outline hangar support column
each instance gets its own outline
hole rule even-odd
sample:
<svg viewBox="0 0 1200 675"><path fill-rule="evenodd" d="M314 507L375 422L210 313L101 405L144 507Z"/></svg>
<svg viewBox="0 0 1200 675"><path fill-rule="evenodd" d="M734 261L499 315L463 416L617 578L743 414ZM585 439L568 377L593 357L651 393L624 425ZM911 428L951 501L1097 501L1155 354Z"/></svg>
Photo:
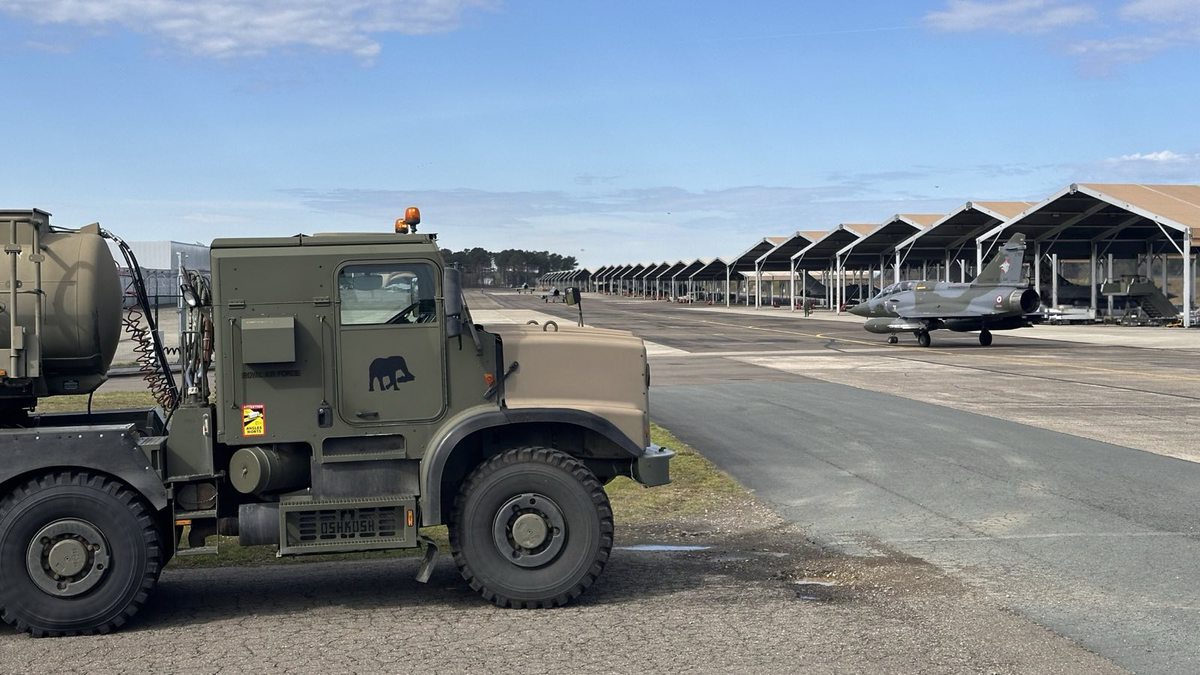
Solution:
<svg viewBox="0 0 1200 675"><path fill-rule="evenodd" d="M1038 293L1040 298L1041 292L1041 276L1040 272L1041 266L1041 246L1040 241L1035 241L1034 248L1034 263L1033 268L1034 288Z"/></svg>
<svg viewBox="0 0 1200 675"><path fill-rule="evenodd" d="M762 275L762 270L761 265L756 263L755 272L755 309L761 309Z"/></svg>
<svg viewBox="0 0 1200 675"><path fill-rule="evenodd" d="M840 274L839 275L840 281L839 286L840 292L838 304L838 312L841 313L842 306L846 304L848 296L849 276L849 272L846 266L845 260L839 259Z"/></svg>
<svg viewBox="0 0 1200 675"><path fill-rule="evenodd" d="M1114 254L1110 252L1107 255L1107 266L1106 281L1110 281L1113 280L1114 270ZM1112 295L1107 295L1107 312L1108 316L1112 316L1114 309L1114 299Z"/></svg>
<svg viewBox="0 0 1200 675"><path fill-rule="evenodd" d="M1098 313L1097 290L1096 286L1097 280L1097 245L1094 241L1090 247L1089 270L1090 304L1090 308L1094 316Z"/></svg>
<svg viewBox="0 0 1200 675"><path fill-rule="evenodd" d="M1057 307L1059 303L1058 298L1058 281L1059 273L1058 254L1056 253L1051 255L1051 297L1052 307Z"/></svg>
<svg viewBox="0 0 1200 675"><path fill-rule="evenodd" d="M1192 235L1191 228L1186 228L1184 232L1182 253L1183 257L1183 273L1184 277L1183 296L1183 324L1185 328L1191 327L1192 303L1192 298L1194 290L1194 274L1191 256L1191 243Z"/></svg>
<svg viewBox="0 0 1200 675"><path fill-rule="evenodd" d="M790 260L790 274L789 278L790 288L790 311L795 312L795 302L796 298L795 291L795 279L796 273L795 260Z"/></svg>
<svg viewBox="0 0 1200 675"><path fill-rule="evenodd" d="M828 268L824 273L823 279L826 293L826 308L831 310L833 303L833 297L832 292L833 288L832 277L832 268Z"/></svg>

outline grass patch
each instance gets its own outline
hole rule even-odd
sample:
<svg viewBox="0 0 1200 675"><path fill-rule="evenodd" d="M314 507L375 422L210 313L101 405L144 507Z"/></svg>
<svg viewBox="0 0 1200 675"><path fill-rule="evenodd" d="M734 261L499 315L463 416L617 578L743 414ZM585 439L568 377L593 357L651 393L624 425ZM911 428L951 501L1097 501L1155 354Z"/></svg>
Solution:
<svg viewBox="0 0 1200 675"><path fill-rule="evenodd" d="M700 514L712 508L716 502L746 495L746 490L734 479L677 438L667 430L655 424L651 429L652 443L675 450L676 455L671 464L671 484L647 489L629 478L618 478L606 486L617 523L644 525L671 521L682 517Z"/></svg>
<svg viewBox="0 0 1200 675"><path fill-rule="evenodd" d="M662 427L652 424L651 433L652 443L675 450L676 455L671 464L671 484L648 489L627 478L618 478L606 486L618 525L647 525L670 522L704 513L723 501L746 495L745 489L732 478ZM330 560L365 560L418 555L419 548L374 552L277 557L275 546L241 547L234 536L209 538L208 544L218 544L219 552L216 556L175 557L170 568L192 568L222 566L244 566ZM152 407L156 403L148 392L99 391L93 397L92 410ZM88 396L49 397L39 402L38 412L65 412L86 410ZM443 552L449 552L448 535L444 526L422 530L422 534L434 540Z"/></svg>
<svg viewBox="0 0 1200 675"><path fill-rule="evenodd" d="M157 405L152 395L146 391L96 391L93 397L92 406L92 411L153 407ZM71 395L42 398L38 402L36 412L71 412L86 411L88 406L88 395Z"/></svg>

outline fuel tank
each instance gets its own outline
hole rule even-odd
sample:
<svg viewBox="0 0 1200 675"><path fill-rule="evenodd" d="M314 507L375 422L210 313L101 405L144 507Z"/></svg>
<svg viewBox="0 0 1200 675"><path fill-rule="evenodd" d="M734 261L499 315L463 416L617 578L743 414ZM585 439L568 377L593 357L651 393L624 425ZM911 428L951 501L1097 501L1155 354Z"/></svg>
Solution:
<svg viewBox="0 0 1200 675"><path fill-rule="evenodd" d="M19 282L15 312L17 325L23 329L23 339L27 353L35 354L40 347L40 374L32 366L29 373L45 380L45 387L34 388L41 394L86 393L100 385L114 357L121 332L122 292L117 267L97 226L77 231L55 231L50 228L48 214L38 211L0 211L0 235L6 246L0 257L0 348L11 349L12 299L9 290L12 276L13 224L20 252L16 257L16 277ZM40 274L40 294L43 299L40 335L35 315L39 287L35 237L41 245ZM0 363L0 368L8 368L8 363Z"/></svg>

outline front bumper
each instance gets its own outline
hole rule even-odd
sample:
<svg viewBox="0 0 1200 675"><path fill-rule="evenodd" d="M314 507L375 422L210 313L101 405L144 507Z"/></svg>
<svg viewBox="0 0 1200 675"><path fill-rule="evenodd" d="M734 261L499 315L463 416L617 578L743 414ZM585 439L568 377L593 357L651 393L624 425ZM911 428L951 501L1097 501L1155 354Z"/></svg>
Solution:
<svg viewBox="0 0 1200 675"><path fill-rule="evenodd" d="M633 476L636 481L643 485L648 487L664 485L670 483L669 462L675 455L674 451L657 445L652 445L644 449L643 455L637 458L633 467Z"/></svg>

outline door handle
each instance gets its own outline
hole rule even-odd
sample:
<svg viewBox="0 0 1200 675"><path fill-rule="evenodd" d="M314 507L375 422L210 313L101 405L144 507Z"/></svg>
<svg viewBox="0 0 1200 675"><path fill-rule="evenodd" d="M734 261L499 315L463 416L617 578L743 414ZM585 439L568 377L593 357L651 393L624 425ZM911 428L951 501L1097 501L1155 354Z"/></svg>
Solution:
<svg viewBox="0 0 1200 675"><path fill-rule="evenodd" d="M375 419L379 417L379 413L376 411L359 411L354 414L361 419Z"/></svg>

